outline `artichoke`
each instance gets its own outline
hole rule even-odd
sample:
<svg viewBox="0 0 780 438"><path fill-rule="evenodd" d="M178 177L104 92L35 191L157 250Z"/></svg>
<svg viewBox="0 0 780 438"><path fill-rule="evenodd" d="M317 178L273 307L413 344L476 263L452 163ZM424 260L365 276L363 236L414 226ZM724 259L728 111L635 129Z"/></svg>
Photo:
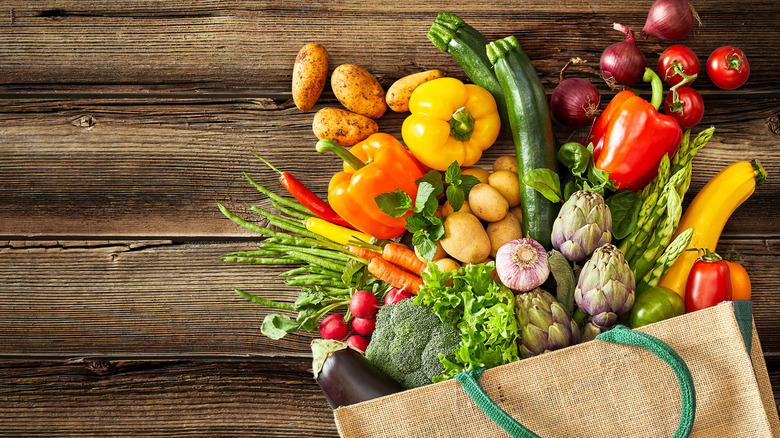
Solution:
<svg viewBox="0 0 780 438"><path fill-rule="evenodd" d="M578 343L580 339L580 331L578 326L564 306L550 293L537 288L531 291L516 295L515 301L515 311L518 324L518 352L522 358L534 356L550 351L566 347Z"/></svg>
<svg viewBox="0 0 780 438"><path fill-rule="evenodd" d="M597 248L612 241L612 220L611 213L602 196L596 192L585 190L581 190L572 194L562 207L553 225L551 238L553 247L558 250L569 260L573 262L581 262L588 258Z"/></svg>
<svg viewBox="0 0 780 438"><path fill-rule="evenodd" d="M613 327L619 318L629 312L633 305L635 296L635 279L634 274L625 258L618 248L610 243L598 248L582 268L575 291L575 300L578 307L587 314L592 316L592 322L602 328Z"/></svg>

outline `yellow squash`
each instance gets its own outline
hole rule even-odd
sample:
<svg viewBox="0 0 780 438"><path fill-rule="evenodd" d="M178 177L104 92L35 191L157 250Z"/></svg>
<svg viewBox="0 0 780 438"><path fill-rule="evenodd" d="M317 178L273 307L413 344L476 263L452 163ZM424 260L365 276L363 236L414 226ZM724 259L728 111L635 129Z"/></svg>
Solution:
<svg viewBox="0 0 780 438"><path fill-rule="evenodd" d="M751 196L757 186L762 185L767 175L759 162L754 160L750 162L739 162L731 164L722 170L705 185L693 200L682 217L674 237L681 232L693 226L694 230L688 248L707 248L714 253L723 228L731 214L745 201ZM696 251L684 251L661 279L658 285L672 289L684 298L686 285L689 273L698 256Z"/></svg>

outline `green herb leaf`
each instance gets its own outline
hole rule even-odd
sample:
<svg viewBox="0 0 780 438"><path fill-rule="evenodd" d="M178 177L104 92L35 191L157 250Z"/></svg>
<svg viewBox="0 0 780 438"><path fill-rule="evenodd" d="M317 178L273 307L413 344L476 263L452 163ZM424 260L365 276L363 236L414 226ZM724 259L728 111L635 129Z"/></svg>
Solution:
<svg viewBox="0 0 780 438"><path fill-rule="evenodd" d="M276 340L283 338L287 334L292 332L298 329L300 325L287 316L276 313L270 313L265 317L261 327L261 332L271 339Z"/></svg>
<svg viewBox="0 0 780 438"><path fill-rule="evenodd" d="M562 197L559 175L549 168L537 168L525 173L523 177L523 182L541 193L546 198L552 202L557 203L561 201Z"/></svg>
<svg viewBox="0 0 780 438"><path fill-rule="evenodd" d="M446 190L446 195L451 207L452 207L453 211L459 211L463 204L465 197L463 189L458 186L454 185L449 185Z"/></svg>
<svg viewBox="0 0 780 438"><path fill-rule="evenodd" d="M361 270L365 265L353 259L349 259L345 264L341 279L346 286L349 287L355 274Z"/></svg>
<svg viewBox="0 0 780 438"><path fill-rule="evenodd" d="M571 170L572 174L577 175L582 175L588 168L590 162L593 157L592 153L586 147L579 143L575 142L569 142L562 145L557 154L558 160L565 166Z"/></svg>
<svg viewBox="0 0 780 438"><path fill-rule="evenodd" d="M453 161L448 167L445 173L444 181L451 184L457 184L462 176L461 169L457 161Z"/></svg>
<svg viewBox="0 0 780 438"><path fill-rule="evenodd" d="M444 192L444 185L442 180L442 176L440 172L436 170L430 170L422 177L415 182L419 185L424 182L431 184L434 188L432 196L436 197Z"/></svg>
<svg viewBox="0 0 780 438"><path fill-rule="evenodd" d="M628 236L636 229L638 221L641 205L642 204L638 198L637 193L629 190L621 190L608 197L605 201L611 211L613 227L612 232L614 239L622 239Z"/></svg>
<svg viewBox="0 0 780 438"><path fill-rule="evenodd" d="M425 217L422 213L414 213L406 218L406 229L410 232L415 233L419 231L427 229L431 224L429 219Z"/></svg>
<svg viewBox="0 0 780 438"><path fill-rule="evenodd" d="M458 187L462 189L464 193L464 197L467 198L472 188L476 185L480 183L480 180L476 177L472 175L463 175L460 180Z"/></svg>
<svg viewBox="0 0 780 438"><path fill-rule="evenodd" d="M305 290L300 292L294 304L296 310L303 308L303 306L320 304L325 297L322 292L317 292L309 290Z"/></svg>
<svg viewBox="0 0 780 438"><path fill-rule="evenodd" d="M430 199L432 199L436 202L435 196L431 196L435 190L434 186L426 181L421 181L418 185L417 197L416 197L414 209L413 210L418 213L424 210L429 211L426 207Z"/></svg>
<svg viewBox="0 0 780 438"><path fill-rule="evenodd" d="M403 191L397 188L395 192L382 193L375 198L375 201L378 207L385 213L393 217L401 217L414 207L411 197Z"/></svg>
<svg viewBox="0 0 780 438"><path fill-rule="evenodd" d="M429 236L426 232L418 232L413 235L412 242L415 248L424 259L431 262L437 251L437 246L435 241L431 240Z"/></svg>

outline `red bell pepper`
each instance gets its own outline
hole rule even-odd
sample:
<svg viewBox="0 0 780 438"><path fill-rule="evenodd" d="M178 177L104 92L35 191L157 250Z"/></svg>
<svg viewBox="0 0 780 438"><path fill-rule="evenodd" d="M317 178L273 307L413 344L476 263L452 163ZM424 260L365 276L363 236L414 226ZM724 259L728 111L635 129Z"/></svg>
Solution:
<svg viewBox="0 0 780 438"><path fill-rule="evenodd" d="M717 254L705 249L703 252L698 248L699 254L699 260L695 262L691 270L687 281L684 300L686 313L714 306L720 302L732 300L732 288L730 278L730 270L728 264Z"/></svg>
<svg viewBox="0 0 780 438"><path fill-rule="evenodd" d="M663 99L663 85L659 76L650 69L646 68L643 80L652 84L652 97L650 103L628 90L621 91L613 98L597 120L592 129L595 165L599 169L610 172L610 177L619 189L639 190L655 177L661 158L666 154L673 155L682 140L682 129L674 118L658 112Z"/></svg>

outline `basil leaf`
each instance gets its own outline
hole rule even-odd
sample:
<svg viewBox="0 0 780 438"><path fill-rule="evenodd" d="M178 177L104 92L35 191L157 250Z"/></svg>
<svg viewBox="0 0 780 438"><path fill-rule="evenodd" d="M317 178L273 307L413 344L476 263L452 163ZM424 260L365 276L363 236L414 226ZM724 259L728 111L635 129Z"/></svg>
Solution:
<svg viewBox="0 0 780 438"><path fill-rule="evenodd" d="M614 239L623 239L633 232L637 226L641 204L636 193L629 190L621 190L606 198L605 201L611 211L613 227L612 232Z"/></svg>
<svg viewBox="0 0 780 438"><path fill-rule="evenodd" d="M552 202L557 203L561 201L562 196L559 176L553 170L546 168L538 168L530 171L526 172L522 179L525 184L540 192L546 198Z"/></svg>
<svg viewBox="0 0 780 438"><path fill-rule="evenodd" d="M400 189L396 189L396 191L394 192L383 193L375 197L375 201L378 207L385 213L393 217L400 217L407 213L411 209L413 208L413 203L411 197Z"/></svg>
<svg viewBox="0 0 780 438"><path fill-rule="evenodd" d="M557 154L558 160L568 168L569 168L574 175L581 175L586 171L593 156L591 152L586 147L579 143L575 142L569 142L562 145Z"/></svg>
<svg viewBox="0 0 780 438"><path fill-rule="evenodd" d="M261 332L271 339L276 340L280 339L287 334L297 330L300 326L297 322L293 321L290 317L276 313L270 313L265 317L261 327Z"/></svg>

